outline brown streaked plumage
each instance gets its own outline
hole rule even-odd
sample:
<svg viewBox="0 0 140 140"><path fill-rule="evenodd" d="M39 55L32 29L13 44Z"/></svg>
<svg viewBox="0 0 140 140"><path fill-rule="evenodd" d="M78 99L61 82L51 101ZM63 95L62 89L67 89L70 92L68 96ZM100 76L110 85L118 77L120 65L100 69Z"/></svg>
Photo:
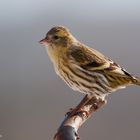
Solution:
<svg viewBox="0 0 140 140"><path fill-rule="evenodd" d="M120 67L120 66L109 59L101 53L81 43L70 33L68 29L62 26L57 26L59 27L54 27L47 33L45 38L39 42L44 45L47 50L50 57L54 65L56 73L73 89L77 91L81 92L87 95L89 98L94 96L95 97L100 98L103 100L105 99L106 95L117 90L125 87L131 85L140 85L140 79L136 77L133 76L124 69Z"/></svg>

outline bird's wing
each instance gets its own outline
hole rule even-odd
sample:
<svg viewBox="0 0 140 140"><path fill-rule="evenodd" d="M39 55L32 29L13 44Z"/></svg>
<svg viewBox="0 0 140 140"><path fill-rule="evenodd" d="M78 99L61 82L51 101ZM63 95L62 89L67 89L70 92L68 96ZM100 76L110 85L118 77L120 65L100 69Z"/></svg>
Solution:
<svg viewBox="0 0 140 140"><path fill-rule="evenodd" d="M122 68L117 64L113 62L114 63L111 63L109 67L103 70L109 74L111 74L115 76L115 75L120 77L124 77L133 78L133 76L123 68Z"/></svg>
<svg viewBox="0 0 140 140"><path fill-rule="evenodd" d="M129 73L124 69L122 68L111 60L99 52L93 49L83 46L75 46L71 47L71 48L69 52L69 54L71 58L70 60L75 64L79 66L81 68L85 70L88 70L90 72L99 71L103 71L117 76L124 77L132 77L130 73Z"/></svg>
<svg viewBox="0 0 140 140"><path fill-rule="evenodd" d="M99 52L93 49L89 48L85 46L80 45L78 46L73 46L69 49L68 54L70 58L69 60L74 63L75 63L82 68L90 71L99 70L101 70L109 67L112 62L111 60L110 60L102 54Z"/></svg>

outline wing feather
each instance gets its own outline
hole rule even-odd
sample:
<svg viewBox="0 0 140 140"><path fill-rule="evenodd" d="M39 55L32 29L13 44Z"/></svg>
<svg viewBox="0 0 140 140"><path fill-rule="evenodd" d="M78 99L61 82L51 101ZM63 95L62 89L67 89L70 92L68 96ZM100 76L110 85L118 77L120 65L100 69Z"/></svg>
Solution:
<svg viewBox="0 0 140 140"><path fill-rule="evenodd" d="M111 61L102 54L99 52L93 49L89 48L86 46L78 45L80 46L73 46L70 48L69 55L71 58L70 60L77 64L78 65L82 68L90 71L97 70L101 70L101 69L109 67Z"/></svg>
<svg viewBox="0 0 140 140"><path fill-rule="evenodd" d="M87 70L90 72L99 71L103 71L103 72L112 74L117 76L124 77L130 77L128 78L132 77L130 73L129 73L124 69L122 68L117 64L102 54L96 50L89 48L86 46L84 46L80 44L80 45L73 46L70 48L69 55L71 59L69 60L73 61L71 62L81 67L82 69Z"/></svg>

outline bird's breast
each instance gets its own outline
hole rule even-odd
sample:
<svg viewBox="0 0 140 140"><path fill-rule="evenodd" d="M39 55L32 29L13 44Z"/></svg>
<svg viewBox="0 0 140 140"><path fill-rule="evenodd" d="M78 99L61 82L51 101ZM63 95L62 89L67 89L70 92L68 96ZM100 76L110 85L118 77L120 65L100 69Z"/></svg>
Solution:
<svg viewBox="0 0 140 140"><path fill-rule="evenodd" d="M45 47L46 50L51 60L54 64L57 64L58 62L58 56L56 50L52 47Z"/></svg>

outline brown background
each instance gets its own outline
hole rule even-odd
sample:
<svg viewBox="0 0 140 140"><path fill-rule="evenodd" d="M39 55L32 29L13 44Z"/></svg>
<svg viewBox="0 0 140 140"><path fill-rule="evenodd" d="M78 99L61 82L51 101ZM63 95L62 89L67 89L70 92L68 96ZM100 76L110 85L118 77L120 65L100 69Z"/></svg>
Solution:
<svg viewBox="0 0 140 140"><path fill-rule="evenodd" d="M56 25L64 25L70 28L75 37L86 44L99 50L123 66L129 71L140 76L140 0L88 0L84 1L78 0L73 0L69 1L63 0L14 0L10 1L6 0L4 1L0 1L0 134L4 136L0 139L7 140L50 140L53 136L60 123L64 119L64 114L70 107L74 107L82 99L83 95L72 91L55 73L51 63L43 48L38 43L39 40L43 38L46 32L52 27ZM123 90L118 91L108 97L108 105L96 113L95 116L89 119L80 130L81 138L84 140L94 139L95 140L125 140L140 139L140 87L133 86Z"/></svg>

